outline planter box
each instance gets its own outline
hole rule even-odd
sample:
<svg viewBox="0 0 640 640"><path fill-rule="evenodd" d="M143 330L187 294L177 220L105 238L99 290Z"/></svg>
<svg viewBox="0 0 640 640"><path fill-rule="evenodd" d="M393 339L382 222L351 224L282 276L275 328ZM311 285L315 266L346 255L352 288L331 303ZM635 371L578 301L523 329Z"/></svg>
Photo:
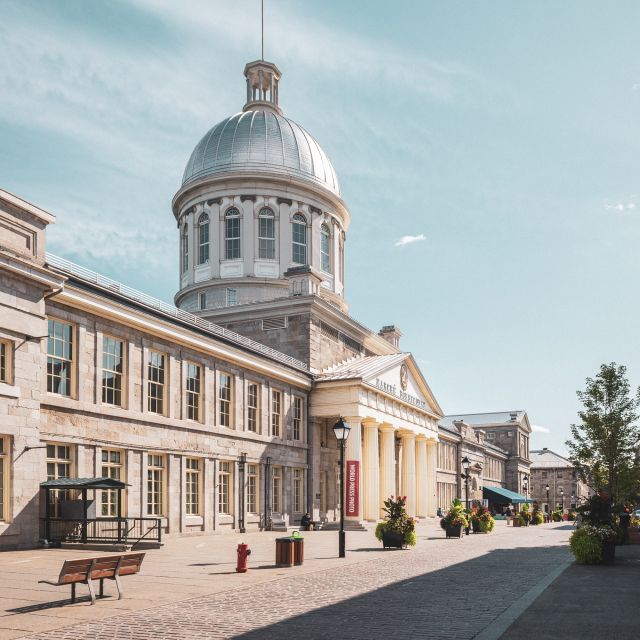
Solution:
<svg viewBox="0 0 640 640"><path fill-rule="evenodd" d="M395 532L384 532L383 535L383 548L397 548L399 549L406 548L406 545L404 541L404 537L402 534Z"/></svg>
<svg viewBox="0 0 640 640"><path fill-rule="evenodd" d="M446 538L461 538L463 529L462 525L456 525L450 526L446 525L445 528Z"/></svg>
<svg viewBox="0 0 640 640"><path fill-rule="evenodd" d="M471 524L472 524L472 530L474 534L476 533L480 533L481 531L480 526L480 522L474 520Z"/></svg>
<svg viewBox="0 0 640 640"><path fill-rule="evenodd" d="M520 527L521 525L521 523L519 519L517 518L513 518L512 523L513 527Z"/></svg>

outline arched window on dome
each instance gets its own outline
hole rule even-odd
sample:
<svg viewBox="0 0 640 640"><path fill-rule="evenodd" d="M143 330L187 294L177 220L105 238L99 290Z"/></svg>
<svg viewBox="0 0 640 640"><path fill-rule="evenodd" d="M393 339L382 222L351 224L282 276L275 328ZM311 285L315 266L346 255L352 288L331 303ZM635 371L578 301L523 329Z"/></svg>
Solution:
<svg viewBox="0 0 640 640"><path fill-rule="evenodd" d="M240 259L241 255L241 250L240 239L241 235L240 230L240 213L237 208L233 207L225 212L224 220L225 254L225 259L229 260Z"/></svg>
<svg viewBox="0 0 640 640"><path fill-rule="evenodd" d="M189 250L188 231L188 226L186 223L183 228L182 237L182 272L186 273L188 269L188 254Z"/></svg>
<svg viewBox="0 0 640 640"><path fill-rule="evenodd" d="M275 216L272 210L265 207L260 210L258 220L259 226L258 231L259 259L275 260L275 246L276 242L275 233Z"/></svg>
<svg viewBox="0 0 640 640"><path fill-rule="evenodd" d="M307 263L307 225L305 217L301 214L298 213L293 216L292 223L292 262L303 265Z"/></svg>
<svg viewBox="0 0 640 640"><path fill-rule="evenodd" d="M204 264L209 262L210 250L210 221L209 216L204 212L200 217L198 223L198 264Z"/></svg>
<svg viewBox="0 0 640 640"><path fill-rule="evenodd" d="M328 273L330 272L331 263L330 240L330 233L328 225L323 222L320 232L320 243L321 265L321 270Z"/></svg>

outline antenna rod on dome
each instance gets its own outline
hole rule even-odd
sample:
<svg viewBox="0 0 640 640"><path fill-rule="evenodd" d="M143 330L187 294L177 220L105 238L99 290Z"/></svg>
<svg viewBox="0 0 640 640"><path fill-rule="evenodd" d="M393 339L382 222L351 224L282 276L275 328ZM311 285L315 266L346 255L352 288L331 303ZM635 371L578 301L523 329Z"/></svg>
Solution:
<svg viewBox="0 0 640 640"><path fill-rule="evenodd" d="M265 61L264 60L264 0L261 0L261 60Z"/></svg>

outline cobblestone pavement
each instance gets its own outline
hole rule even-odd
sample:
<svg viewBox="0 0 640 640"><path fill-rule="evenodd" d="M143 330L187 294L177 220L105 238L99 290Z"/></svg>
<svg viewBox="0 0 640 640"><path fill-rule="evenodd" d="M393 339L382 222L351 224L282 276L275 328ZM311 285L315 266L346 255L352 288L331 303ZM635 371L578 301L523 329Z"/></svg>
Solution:
<svg viewBox="0 0 640 640"><path fill-rule="evenodd" d="M336 566L310 573L296 573L295 567L287 577L155 607L29 636L33 640L136 639L161 638L187 640L226 638L260 639L283 638L398 638L472 638L559 564L569 559L567 527L548 525L523 529L504 528L490 535L473 535L461 540L448 540L426 536L414 550L390 551L383 557L342 567ZM367 554L367 548L350 552Z"/></svg>

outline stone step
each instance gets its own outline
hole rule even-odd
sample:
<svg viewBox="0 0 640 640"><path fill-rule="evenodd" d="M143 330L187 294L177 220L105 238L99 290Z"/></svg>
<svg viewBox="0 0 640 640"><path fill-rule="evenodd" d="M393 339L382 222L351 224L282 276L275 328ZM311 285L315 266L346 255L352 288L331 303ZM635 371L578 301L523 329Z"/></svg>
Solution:
<svg viewBox="0 0 640 640"><path fill-rule="evenodd" d="M368 529L365 523L359 522L349 521L345 521L344 527L345 531L367 531ZM338 522L328 522L324 523L323 522L322 531L339 531L340 526Z"/></svg>

